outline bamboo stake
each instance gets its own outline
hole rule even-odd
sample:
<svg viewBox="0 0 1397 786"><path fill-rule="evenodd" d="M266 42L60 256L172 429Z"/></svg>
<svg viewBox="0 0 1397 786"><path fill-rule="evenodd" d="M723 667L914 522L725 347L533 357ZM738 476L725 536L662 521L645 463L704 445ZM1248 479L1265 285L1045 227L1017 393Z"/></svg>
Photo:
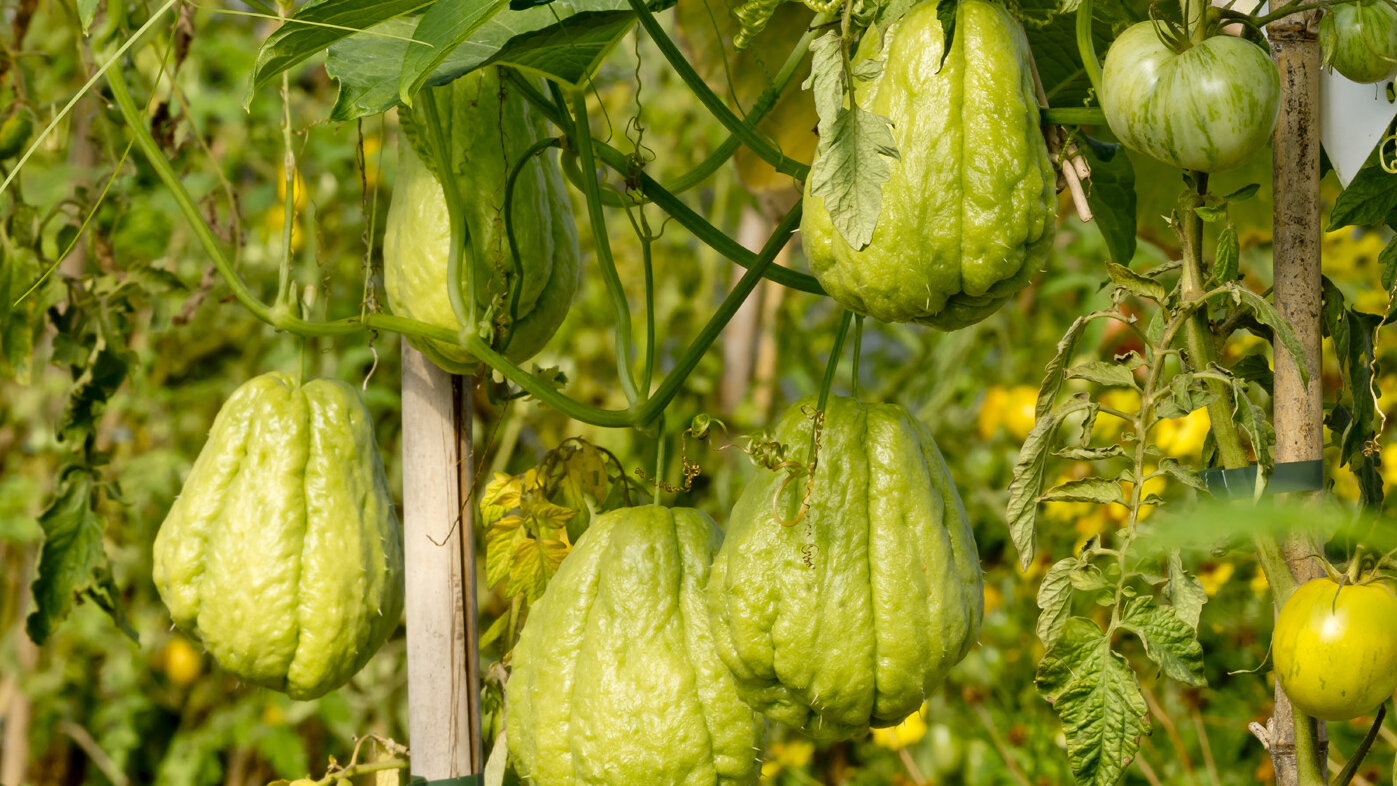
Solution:
<svg viewBox="0 0 1397 786"><path fill-rule="evenodd" d="M474 568L475 564L470 492L472 482L470 377L451 377L404 342L402 383L404 523L406 578L406 605L411 773L433 781L481 772L483 762L479 692L478 633Z"/></svg>
<svg viewBox="0 0 1397 786"><path fill-rule="evenodd" d="M1275 461L1288 462L1322 459L1323 400L1320 373L1321 344L1320 325L1321 302L1318 99L1320 58L1315 29L1317 19L1313 11L1289 16L1268 26L1272 52L1281 78L1281 106L1273 142L1274 192L1273 234L1274 300L1281 317L1289 322L1304 349L1311 370L1308 385L1302 385L1297 368L1282 347L1275 346L1274 421L1277 438ZM1275 709L1270 728L1270 749L1279 786L1293 786L1304 781L1299 770L1292 710L1288 699L1277 685ZM1309 538L1292 537L1283 544L1286 563L1299 583L1322 574L1322 569L1311 556L1320 550ZM1312 728L1318 762L1327 760L1323 723Z"/></svg>

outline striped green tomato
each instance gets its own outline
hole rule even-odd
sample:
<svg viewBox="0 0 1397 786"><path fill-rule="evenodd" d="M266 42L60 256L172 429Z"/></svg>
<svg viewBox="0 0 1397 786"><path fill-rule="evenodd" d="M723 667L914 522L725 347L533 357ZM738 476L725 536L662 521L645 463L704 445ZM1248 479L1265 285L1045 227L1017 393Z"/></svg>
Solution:
<svg viewBox="0 0 1397 786"><path fill-rule="evenodd" d="M1266 52L1254 43L1227 35L1215 35L1175 53L1160 37L1153 22L1141 22L1126 29L1109 48L1103 70L1100 102L1112 132L1129 148L1182 168L1211 172L1237 167L1266 144L1275 125L1279 98L1279 74Z"/></svg>
<svg viewBox="0 0 1397 786"><path fill-rule="evenodd" d="M1356 2L1332 5L1319 23L1319 37L1324 63L1354 82L1369 83L1384 81L1392 77L1397 70L1397 9L1390 0L1360 0Z"/></svg>

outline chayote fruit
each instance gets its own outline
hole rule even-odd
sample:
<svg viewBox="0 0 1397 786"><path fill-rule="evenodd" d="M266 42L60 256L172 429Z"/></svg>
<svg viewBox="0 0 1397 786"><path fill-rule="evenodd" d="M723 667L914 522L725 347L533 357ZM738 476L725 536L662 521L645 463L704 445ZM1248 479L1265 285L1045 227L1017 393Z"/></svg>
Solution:
<svg viewBox="0 0 1397 786"><path fill-rule="evenodd" d="M511 216L523 275L517 277L505 225L504 198L509 172L533 143L547 135L546 120L506 84L502 85L495 66L475 70L434 91L435 101L449 126L453 165L469 237L461 264L473 263L479 319L490 322L490 344L516 363L535 355L552 336L565 317L579 283L579 246L570 202L555 151L545 151L523 165L514 188ZM419 157L416 145L400 141L398 173L384 235L384 286L392 313L455 330L461 329L451 305L447 275L450 226L443 190L434 172ZM449 371L460 371L475 360L459 346L409 339L411 343ZM409 125L412 135L430 137L426 130Z"/></svg>
<svg viewBox="0 0 1397 786"><path fill-rule="evenodd" d="M713 551L720 537L717 527L707 515L692 509L647 506L614 510L593 520L531 611L512 656L514 665L506 690L507 741L511 756L525 783L541 786L661 784L672 786L757 783L764 728L759 718L739 699L731 677L714 650L703 595Z"/></svg>
<svg viewBox="0 0 1397 786"><path fill-rule="evenodd" d="M963 0L957 6L952 48L942 64L943 36L935 0L924 0L888 29L880 76L855 86L859 106L890 119L900 159L889 161L892 177L884 184L878 223L868 246L856 251L839 235L821 197L812 195L807 179L801 239L815 276L834 299L851 310L888 322L914 322L952 331L990 316L1037 274L1050 251L1056 219L1056 177L1042 134L1027 42L1013 16L999 4L980 0Z"/></svg>
<svg viewBox="0 0 1397 786"><path fill-rule="evenodd" d="M707 591L717 654L734 674L740 696L768 717L822 739L854 738L874 726L892 726L919 709L926 695L967 652L977 637L983 606L981 570L970 524L944 461L926 428L901 407L831 396L825 410L808 509L798 517L809 476L761 469L741 494L731 514L724 543L714 561ZM774 434L796 464L806 464L810 453L813 399L806 399L786 413Z"/></svg>
<svg viewBox="0 0 1397 786"><path fill-rule="evenodd" d="M345 382L320 379L301 385L282 373L267 373L240 386L219 411L208 439L155 539L153 580L176 625L201 642L225 669L247 682L283 691L297 699L312 699L342 685L368 661L398 625L403 607L403 563L401 533L367 412L357 391Z"/></svg>

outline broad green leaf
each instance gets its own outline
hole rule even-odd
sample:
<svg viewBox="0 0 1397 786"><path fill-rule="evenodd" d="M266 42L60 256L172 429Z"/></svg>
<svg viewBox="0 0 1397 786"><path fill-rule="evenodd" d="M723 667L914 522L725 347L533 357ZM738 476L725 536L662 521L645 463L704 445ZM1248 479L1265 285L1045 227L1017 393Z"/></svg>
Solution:
<svg viewBox="0 0 1397 786"><path fill-rule="evenodd" d="M272 83L281 73L302 63L339 41L358 32L373 28L386 20L419 10L432 4L435 0L313 0L299 8L293 15L266 39L258 53L245 103L249 104L254 93ZM379 35L402 36L402 33L386 33L380 30ZM403 49L409 46L409 42L400 40Z"/></svg>
<svg viewBox="0 0 1397 786"><path fill-rule="evenodd" d="M1161 303L1165 298L1167 293L1163 285L1153 279L1131 270L1123 265L1108 262L1106 266L1108 275L1114 284L1139 297Z"/></svg>
<svg viewBox="0 0 1397 786"><path fill-rule="evenodd" d="M810 193L822 198L837 232L855 249L865 248L871 240L881 207L882 189L892 173L887 159L898 159L898 153L890 122L886 117L855 107L841 110L826 135L821 136L815 161L810 172Z"/></svg>
<svg viewBox="0 0 1397 786"><path fill-rule="evenodd" d="M61 470L52 501L38 519L45 536L36 577L31 586L35 608L26 621L27 634L36 644L43 644L57 626L70 612L80 596L91 599L104 608L134 641L135 635L125 621L117 604L120 594L114 583L103 544L104 524L95 512L98 490L97 479L87 467L70 465Z"/></svg>
<svg viewBox="0 0 1397 786"><path fill-rule="evenodd" d="M1073 367L1067 370L1067 377L1086 380L1106 387L1130 387L1138 390L1138 385L1134 375L1128 367L1122 364L1093 360Z"/></svg>
<svg viewBox="0 0 1397 786"><path fill-rule="evenodd" d="M399 80L399 96L411 106L413 96L428 83L438 67L485 22L508 7L508 0L437 0L420 18L413 37L428 46L413 46L406 51Z"/></svg>
<svg viewBox="0 0 1397 786"><path fill-rule="evenodd" d="M90 32L91 25L95 17L96 12L100 4L100 0L77 0L77 4L78 16L84 36Z"/></svg>
<svg viewBox="0 0 1397 786"><path fill-rule="evenodd" d="M487 648L507 630L509 626L511 615L507 613L500 614L480 636L478 645L482 650Z"/></svg>
<svg viewBox="0 0 1397 786"><path fill-rule="evenodd" d="M1194 207L1194 213L1206 222L1216 222L1226 217L1227 213L1224 206L1218 205L1214 205L1205 204Z"/></svg>
<svg viewBox="0 0 1397 786"><path fill-rule="evenodd" d="M1260 322L1272 329L1298 370L1303 384L1307 384L1310 371L1308 360L1289 322L1284 319L1270 302L1240 285L1234 283L1226 287L1236 303L1244 307Z"/></svg>
<svg viewBox="0 0 1397 786"><path fill-rule="evenodd" d="M1054 646L1047 651L1039 665L1036 681L1040 693L1051 702L1062 720L1067 741L1069 762L1077 784L1084 786L1115 786L1138 750L1140 737L1149 731L1148 711L1133 673L1123 659L1111 650L1107 638L1093 621L1080 617L1071 617L1066 621Z"/></svg>
<svg viewBox="0 0 1397 786"><path fill-rule="evenodd" d="M1379 256L1378 261L1382 268L1381 279L1382 288L1386 291L1391 292L1394 284L1397 280L1397 234L1388 242Z"/></svg>
<svg viewBox="0 0 1397 786"><path fill-rule="evenodd" d="M535 71L568 85L576 85L585 80L633 24L634 15L627 0L556 0L548 5L519 10L504 10L491 17L437 67L425 84L439 86L488 63L504 63ZM326 62L326 73L338 80L340 89L330 119L341 121L384 112L398 104L403 62L410 44L400 39L413 36L418 18L398 17L374 27L372 33L392 34L395 38L364 34L351 36L330 47Z"/></svg>
<svg viewBox="0 0 1397 786"><path fill-rule="evenodd" d="M1009 488L1006 515L1011 536L1019 555L1020 564L1025 568L1032 562L1035 553L1036 525L1038 499L1043 485L1045 468L1054 435L1064 420L1072 414L1095 406L1084 394L1070 399L1037 420L1020 451Z"/></svg>
<svg viewBox="0 0 1397 786"><path fill-rule="evenodd" d="M1200 580L1184 568L1179 549L1170 549L1168 560L1167 595L1175 616L1186 623L1196 632L1203 605L1207 602L1207 594Z"/></svg>
<svg viewBox="0 0 1397 786"><path fill-rule="evenodd" d="M1257 384L1262 390L1272 390L1274 386L1274 375L1268 358L1263 353L1255 353L1243 357L1229 369L1231 374L1240 379Z"/></svg>
<svg viewBox="0 0 1397 786"><path fill-rule="evenodd" d="M1379 165L1373 163L1362 168L1335 201L1331 214L1328 230L1333 231L1350 225L1365 226L1377 226L1392 221L1397 210L1397 175L1389 174Z"/></svg>
<svg viewBox="0 0 1397 786"><path fill-rule="evenodd" d="M956 26L957 12L959 0L937 0L937 15L943 34L941 57L937 65L938 72L944 64L946 58L952 50Z"/></svg>
<svg viewBox="0 0 1397 786"><path fill-rule="evenodd" d="M1068 481L1044 492L1040 497L1040 501L1087 502L1097 504L1123 503L1121 488L1119 482L1098 477L1089 477L1081 479Z"/></svg>
<svg viewBox="0 0 1397 786"><path fill-rule="evenodd" d="M1049 105L1057 107L1084 105L1091 90L1077 44L1075 14L1057 14L1061 4L1056 0L1038 4L1048 6L1046 14L1035 9L1032 13L1036 17L1047 17L1040 22L1025 24L1025 31ZM1108 9L1109 3L1096 2L1092 29L1092 38L1098 54L1103 57L1114 37ZM1088 159L1095 173L1096 161Z"/></svg>
<svg viewBox="0 0 1397 786"><path fill-rule="evenodd" d="M1070 576L1080 562L1075 558L1065 558L1052 565L1044 575L1037 594L1036 602L1041 611L1036 626L1036 633L1046 649L1051 649L1058 637L1070 613L1070 602L1073 590Z"/></svg>
<svg viewBox="0 0 1397 786"><path fill-rule="evenodd" d="M1207 684L1203 671L1203 650L1197 639L1193 625L1176 615L1171 608L1158 606L1149 596L1139 596L1129 600L1125 605L1120 625L1137 635L1145 645L1146 653L1161 669L1166 676L1193 687L1201 687Z"/></svg>

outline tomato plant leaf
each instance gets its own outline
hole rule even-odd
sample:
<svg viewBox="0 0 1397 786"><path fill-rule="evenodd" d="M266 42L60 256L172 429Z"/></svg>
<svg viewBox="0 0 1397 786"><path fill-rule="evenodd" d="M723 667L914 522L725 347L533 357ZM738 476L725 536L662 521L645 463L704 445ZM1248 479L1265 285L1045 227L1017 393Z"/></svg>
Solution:
<svg viewBox="0 0 1397 786"><path fill-rule="evenodd" d="M1166 593L1175 616L1186 623L1196 632L1202 608L1207 600L1207 594L1200 580L1184 568L1179 549L1171 549L1168 558L1168 571Z"/></svg>
<svg viewBox="0 0 1397 786"><path fill-rule="evenodd" d="M1387 173L1378 163L1371 163L1360 170L1336 199L1331 212L1328 230L1333 231L1350 225L1363 226L1377 226L1393 220L1397 211L1397 176Z"/></svg>
<svg viewBox="0 0 1397 786"><path fill-rule="evenodd" d="M1270 302L1244 287L1234 282L1226 286L1235 303L1245 308L1262 324L1270 327L1297 368L1303 384L1307 384L1311 370L1305 353L1288 321L1284 319Z"/></svg>
<svg viewBox="0 0 1397 786"><path fill-rule="evenodd" d="M1035 529L1039 494L1043 486L1046 463L1053 437L1061 424L1068 416L1097 406L1083 394L1078 394L1036 421L1021 449L1014 468L1009 488L1006 515L1012 539L1018 552L1021 566L1026 569L1033 559L1035 551Z"/></svg>
<svg viewBox="0 0 1397 786"><path fill-rule="evenodd" d="M1145 646L1146 653L1161 669L1166 676L1193 687L1201 687L1207 684L1203 671L1203 652L1192 625L1176 615L1172 609L1157 605L1152 597L1138 596L1126 602L1121 620L1121 626L1137 635Z"/></svg>
<svg viewBox="0 0 1397 786"><path fill-rule="evenodd" d="M846 93L842 54L842 39L836 31L832 30L810 42L811 72L801 87L810 91L815 104L818 121L818 131L821 137L832 134L831 127L844 106Z"/></svg>
<svg viewBox="0 0 1397 786"><path fill-rule="evenodd" d="M1106 267L1109 278L1118 287L1138 297L1160 303L1168 296L1165 288L1158 281L1136 272L1122 265L1114 263L1107 263Z"/></svg>
<svg viewBox="0 0 1397 786"><path fill-rule="evenodd" d="M1067 370L1066 377L1070 379L1082 379L1107 387L1127 387L1139 390L1134 375L1125 364L1094 360L1073 367Z"/></svg>
<svg viewBox="0 0 1397 786"><path fill-rule="evenodd" d="M823 199L835 228L849 245L858 249L866 247L871 240L880 212L883 186L892 175L888 159L898 159L898 153L890 122L887 118L854 106L850 109L841 108L826 134L821 135L816 158L810 173L810 193Z"/></svg>
<svg viewBox="0 0 1397 786"><path fill-rule="evenodd" d="M1255 353L1242 358L1233 365L1229 370L1232 375L1240 379L1257 384L1264 390L1271 390L1274 386L1274 374L1268 359L1263 353Z"/></svg>
<svg viewBox="0 0 1397 786"><path fill-rule="evenodd" d="M1070 460L1081 461L1094 461L1127 456L1124 449L1119 444L1099 447L1065 447L1052 452L1054 456Z"/></svg>
<svg viewBox="0 0 1397 786"><path fill-rule="evenodd" d="M1058 561L1047 570L1040 584L1036 599L1040 612L1036 627L1037 634L1046 649L1052 649L1070 613L1070 602L1073 590L1070 576L1079 563L1079 559L1070 557Z"/></svg>
<svg viewBox="0 0 1397 786"><path fill-rule="evenodd" d="M1045 375L1041 384L1035 409L1035 421L1043 421L1055 404L1058 395L1065 380L1064 369L1074 353L1077 341L1086 325L1095 314L1076 318L1059 341L1056 353L1045 367Z"/></svg>
<svg viewBox="0 0 1397 786"><path fill-rule="evenodd" d="M1165 473L1171 478L1199 491L1207 491L1207 486L1198 473L1183 467L1177 459L1166 457L1159 461L1159 470Z"/></svg>
<svg viewBox="0 0 1397 786"><path fill-rule="evenodd" d="M1090 477L1068 481L1046 491L1039 497L1039 501L1085 502L1097 504L1123 503L1121 487L1118 482L1098 477Z"/></svg>
<svg viewBox="0 0 1397 786"><path fill-rule="evenodd" d="M108 612L127 635L136 641L136 634L125 621L118 604L119 592L115 585L103 544L104 524L95 511L99 486L96 478L89 467L71 464L60 470L54 497L38 519L45 538L41 552L37 575L31 586L36 609L26 619L26 631L35 644L43 644L57 625L69 614L79 597L86 597L96 602Z"/></svg>
<svg viewBox="0 0 1397 786"><path fill-rule="evenodd" d="M1218 237L1215 260L1211 273L1211 279L1216 283L1224 283L1234 281L1238 277L1240 249L1238 237L1235 228L1231 223L1221 230Z"/></svg>
<svg viewBox="0 0 1397 786"><path fill-rule="evenodd" d="M1093 621L1080 617L1071 617L1065 623L1053 647L1049 648L1039 665L1035 681L1041 694L1051 702L1062 720L1067 741L1069 762L1077 783L1095 786L1115 786L1138 750L1140 737L1149 731L1148 710L1133 673L1120 656L1111 650L1107 638Z"/></svg>
<svg viewBox="0 0 1397 786"><path fill-rule="evenodd" d="M1273 448L1275 440L1274 430L1262 409L1251 400L1246 391L1246 382L1233 379L1232 384L1235 403L1234 413L1237 417L1238 424L1248 435L1260 465L1268 468L1273 466Z"/></svg>
<svg viewBox="0 0 1397 786"><path fill-rule="evenodd" d="M1382 287L1386 291L1391 292L1395 283L1397 283L1397 234L1384 246L1377 259L1382 267L1381 280ZM1389 312L1389 319L1392 317Z"/></svg>
<svg viewBox="0 0 1397 786"><path fill-rule="evenodd" d="M1134 170L1129 158L1120 147L1104 144L1087 137L1079 149L1086 159L1091 171L1087 194L1087 201L1094 217L1094 222L1101 233L1111 260L1122 265L1128 265L1134 257L1137 246L1137 202Z"/></svg>

